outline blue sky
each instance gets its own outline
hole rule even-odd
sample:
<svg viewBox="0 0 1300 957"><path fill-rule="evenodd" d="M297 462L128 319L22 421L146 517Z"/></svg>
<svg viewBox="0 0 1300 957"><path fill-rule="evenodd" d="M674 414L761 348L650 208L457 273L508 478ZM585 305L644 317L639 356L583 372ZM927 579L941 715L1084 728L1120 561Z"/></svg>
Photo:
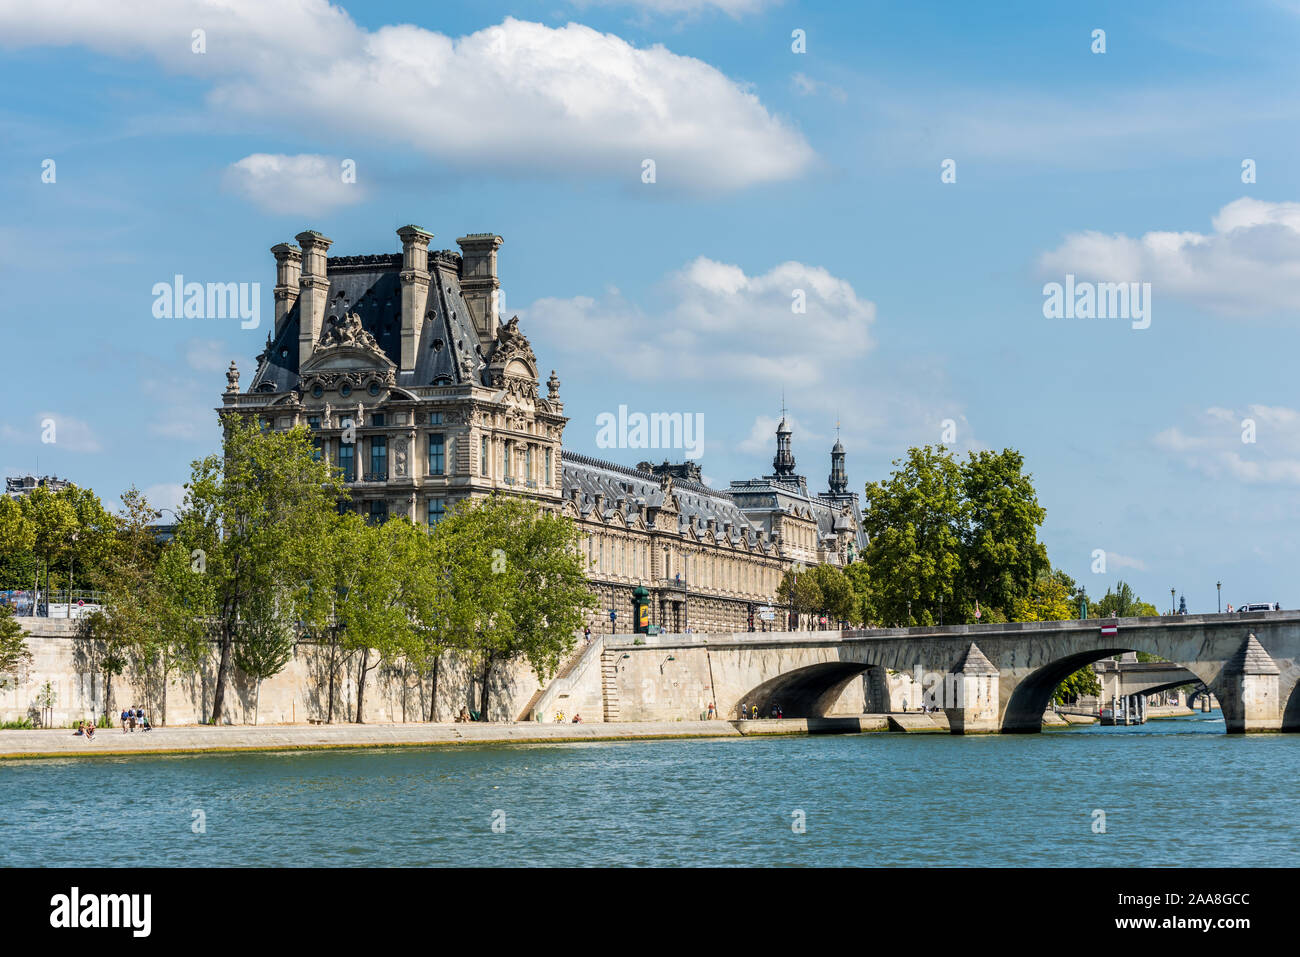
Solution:
<svg viewBox="0 0 1300 957"><path fill-rule="evenodd" d="M1042 533L1052 559L1099 595L1120 576L1161 608L1175 586L1195 610L1214 610L1216 579L1228 601L1300 602L1293 576L1300 506L1300 400L1293 385L1300 297L1300 106L1295 99L1300 3L904 4L697 0L332 5L321 2L68 4L63 14L0 0L0 259L8 400L0 416L0 469L63 474L113 500L131 483L174 505L191 460L216 447L215 414L231 358L250 377L272 313L273 244L311 227L333 238L335 255L398 251L397 227L417 222L445 249L466 232L497 231L508 315L518 313L542 364L563 380L567 447L635 464L645 452L596 448L596 415L618 408L704 414L703 472L717 485L769 471L783 389L794 422L798 467L822 489L838 416L854 489L883 476L910 445L937 443L949 418L960 450L1013 446L1024 453L1049 517ZM151 288L179 273L196 282L260 282L264 326L245 331L236 320L155 319ZM1043 286L1069 274L1081 280L1151 283L1151 326L1135 330L1126 319L1045 319ZM341 160L356 161L357 183L340 183ZM57 441L41 442L43 418L56 420ZM804 289L807 313L791 313L793 290ZM792 52L792 31L805 31L806 53ZM1094 29L1105 30L1106 52L1092 53ZM645 158L655 159L655 183L641 181ZM1106 573L1092 573L1095 549L1107 554ZM205 52L193 52L193 29L204 29ZM940 181L951 158L957 181Z"/></svg>

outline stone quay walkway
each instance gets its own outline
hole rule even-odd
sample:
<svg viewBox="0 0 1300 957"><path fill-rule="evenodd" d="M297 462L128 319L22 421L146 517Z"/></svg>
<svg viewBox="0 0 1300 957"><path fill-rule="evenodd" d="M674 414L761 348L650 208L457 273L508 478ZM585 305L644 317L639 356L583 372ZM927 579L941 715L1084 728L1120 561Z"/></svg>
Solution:
<svg viewBox="0 0 1300 957"><path fill-rule="evenodd" d="M586 724L510 723L505 722L232 726L171 726L124 734L119 728L98 729L92 741L74 734L72 729L0 730L0 759L97 757L247 751L283 751L352 748L405 747L503 743L523 744L652 739L740 737L742 733L728 720L705 721L596 723Z"/></svg>

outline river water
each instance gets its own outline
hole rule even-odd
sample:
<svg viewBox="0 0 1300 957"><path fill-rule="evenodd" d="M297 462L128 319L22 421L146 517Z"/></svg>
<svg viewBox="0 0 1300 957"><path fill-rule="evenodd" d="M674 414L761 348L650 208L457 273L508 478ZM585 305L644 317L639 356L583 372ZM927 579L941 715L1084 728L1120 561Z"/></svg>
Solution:
<svg viewBox="0 0 1300 957"><path fill-rule="evenodd" d="M1032 735L864 735L174 756L0 763L0 864L7 866L667 865L794 866L988 865L993 866L1294 866L1300 863L1300 735L1226 736L1219 712L1125 728L1090 727Z"/></svg>

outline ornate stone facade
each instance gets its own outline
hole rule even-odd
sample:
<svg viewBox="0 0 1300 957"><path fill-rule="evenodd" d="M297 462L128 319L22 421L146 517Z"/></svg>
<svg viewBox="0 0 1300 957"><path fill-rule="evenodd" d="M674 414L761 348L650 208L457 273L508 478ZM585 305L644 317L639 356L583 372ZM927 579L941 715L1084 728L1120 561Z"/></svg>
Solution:
<svg viewBox="0 0 1300 957"><path fill-rule="evenodd" d="M721 491L702 485L697 466L643 463L634 468L561 451L565 418L559 380L552 370L542 397L536 357L516 318L500 322L496 252L503 240L494 234L473 234L457 239L461 252L428 250L433 235L414 225L400 228L401 254L327 258L331 240L312 230L271 248L276 260L275 323L247 391L240 392L238 368L232 361L221 411L259 418L268 428L310 427L321 455L344 472L355 509L377 522L399 514L421 523L436 522L459 501L499 491L522 496L570 516L580 525L592 584L603 604L589 622L593 631L632 629L632 589L642 585L651 592L651 621L670 631L733 631L766 627L761 608L773 604L782 573L794 563L846 562L865 545L856 500L843 483L843 448L836 443L830 493L809 497L803 477L795 475L789 429L781 421L775 474ZM786 627L786 617L778 611L770 627Z"/></svg>

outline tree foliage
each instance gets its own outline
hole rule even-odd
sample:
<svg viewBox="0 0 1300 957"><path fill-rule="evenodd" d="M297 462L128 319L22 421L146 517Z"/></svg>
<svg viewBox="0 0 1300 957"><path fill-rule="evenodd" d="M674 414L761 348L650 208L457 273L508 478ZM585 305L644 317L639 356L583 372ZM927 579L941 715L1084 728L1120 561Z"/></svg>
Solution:
<svg viewBox="0 0 1300 957"><path fill-rule="evenodd" d="M6 605L0 603L0 687L21 668L32 660L32 656L26 644L25 630L15 617L12 610Z"/></svg>
<svg viewBox="0 0 1300 957"><path fill-rule="evenodd" d="M280 602L294 609L294 618L308 599L308 583L323 572L338 501L347 491L327 464L316 459L308 430L300 427L284 432L266 431L249 421L226 416L223 454L194 462L175 539L191 550L196 572L209 577L208 585L189 596L209 602L204 607L192 608L191 614L216 622L219 659L210 720L216 724L222 720L234 644L244 617L253 618Z"/></svg>
<svg viewBox="0 0 1300 957"><path fill-rule="evenodd" d="M906 459L894 461L895 470L888 479L865 486L864 525L871 540L864 554L870 571L871 591L869 606L873 618L885 624L913 624L972 622L978 602L982 621L1007 620L1019 603L1028 602L1038 579L1048 567L1046 552L1036 535L1045 518L1029 475L1025 474L1023 456L1015 450L971 453L966 463L958 463L945 447L911 448Z"/></svg>
<svg viewBox="0 0 1300 957"><path fill-rule="evenodd" d="M479 659L480 712L488 714L492 673L500 663L524 659L541 679L551 676L572 648L585 611L598 605L586 580L583 560L578 551L578 533L572 521L541 509L524 499L496 495L460 503L433 531L436 566L439 570L441 630L447 645L470 650Z"/></svg>

